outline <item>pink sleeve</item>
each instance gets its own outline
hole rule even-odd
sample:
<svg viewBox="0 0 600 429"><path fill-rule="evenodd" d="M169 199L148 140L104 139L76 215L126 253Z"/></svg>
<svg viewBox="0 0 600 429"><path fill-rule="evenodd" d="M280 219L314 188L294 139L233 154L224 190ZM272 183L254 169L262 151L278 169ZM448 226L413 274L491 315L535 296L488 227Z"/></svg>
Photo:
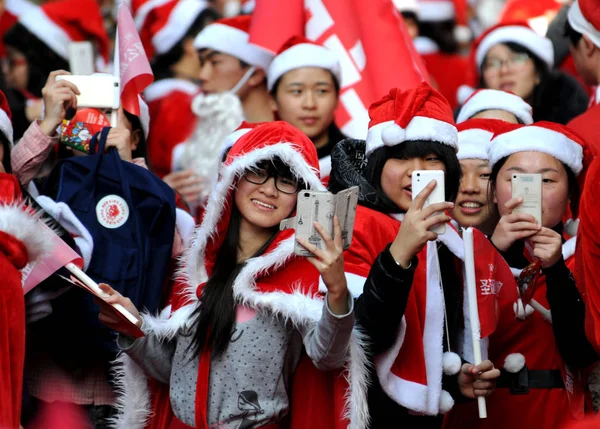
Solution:
<svg viewBox="0 0 600 429"><path fill-rule="evenodd" d="M28 128L18 143L14 147L11 152L11 166L14 174L22 185L27 185L38 173L40 168L51 152L54 146L58 141L58 135L51 137L43 133L36 119Z"/></svg>

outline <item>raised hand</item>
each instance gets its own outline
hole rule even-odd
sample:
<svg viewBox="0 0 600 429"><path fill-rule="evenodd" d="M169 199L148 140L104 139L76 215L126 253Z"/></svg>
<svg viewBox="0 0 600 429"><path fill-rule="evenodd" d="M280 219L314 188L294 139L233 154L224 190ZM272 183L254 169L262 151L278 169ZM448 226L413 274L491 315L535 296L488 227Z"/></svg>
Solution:
<svg viewBox="0 0 600 429"><path fill-rule="evenodd" d="M127 127L127 119L121 106L118 110L117 126L110 129L106 142L105 149L106 150L111 147L115 147L118 151L119 155L122 160L132 162L131 132Z"/></svg>
<svg viewBox="0 0 600 429"><path fill-rule="evenodd" d="M317 268L328 290L328 302L330 310L335 314L340 315L348 313L348 293L347 284L344 271L343 249L342 232L339 220L336 215L334 218L334 235L333 239L318 222L314 223L315 228L325 242L325 249L321 250L316 246L310 243L306 239L298 237L297 241L315 256L307 258L309 262Z"/></svg>
<svg viewBox="0 0 600 429"><path fill-rule="evenodd" d="M523 213L513 213L513 210L523 202L522 198L515 197L505 203L505 207L510 214L506 214L502 216L491 238L491 240L495 247L501 251L505 252L518 240L531 237L539 232L541 227L533 216Z"/></svg>
<svg viewBox="0 0 600 429"><path fill-rule="evenodd" d="M477 366L466 363L461 367L461 371L458 375L458 382L459 388L463 396L473 399L477 397L486 397L492 394L496 384L496 380L500 375L500 370L494 368L493 364L490 360L486 360Z"/></svg>
<svg viewBox="0 0 600 429"><path fill-rule="evenodd" d="M76 96L80 94L76 86L71 82L64 80L57 81L56 78L61 75L70 75L70 73L64 70L57 70L50 73L45 86L42 90L42 94L45 112L45 117L40 123L40 128L46 135L51 136L56 132L56 128L60 125L65 118L66 113L69 108L77 108L77 100Z"/></svg>
<svg viewBox="0 0 600 429"><path fill-rule="evenodd" d="M188 204L193 203L198 201L201 195L203 179L197 175L191 170L185 170L183 171L173 172L163 177L163 181L167 183L170 187L181 195Z"/></svg>
<svg viewBox="0 0 600 429"><path fill-rule="evenodd" d="M437 240L438 234L436 233L429 230L440 224L445 224L452 219L444 213L455 206L450 202L435 203L423 208L425 202L437 185L436 181L432 180L414 199L406 213L400 229L394 241L390 247L390 251L395 261L403 267L407 267L413 257L419 253L428 241ZM433 215L437 212L441 213Z"/></svg>

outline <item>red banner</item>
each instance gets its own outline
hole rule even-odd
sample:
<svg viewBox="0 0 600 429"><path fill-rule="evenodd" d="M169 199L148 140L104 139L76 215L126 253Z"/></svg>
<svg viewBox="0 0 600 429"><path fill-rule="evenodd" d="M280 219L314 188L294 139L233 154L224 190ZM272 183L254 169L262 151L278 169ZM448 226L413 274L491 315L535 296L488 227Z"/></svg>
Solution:
<svg viewBox="0 0 600 429"><path fill-rule="evenodd" d="M394 87L405 89L412 87L428 77L421 60L415 50L405 25L394 8L391 0L304 0L304 9L300 0L281 1L277 0L258 0L253 17L250 41L275 52L290 36L299 34L298 23L304 21L304 36L325 46L337 54L342 66L342 77L339 109L336 115L336 122L345 134L357 138L365 138L368 126L368 107Z"/></svg>

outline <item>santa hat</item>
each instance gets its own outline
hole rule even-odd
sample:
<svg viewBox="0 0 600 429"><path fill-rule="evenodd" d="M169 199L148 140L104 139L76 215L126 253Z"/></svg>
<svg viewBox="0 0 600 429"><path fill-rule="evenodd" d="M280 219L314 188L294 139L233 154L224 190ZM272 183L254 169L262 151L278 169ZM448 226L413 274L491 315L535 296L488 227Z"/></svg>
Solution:
<svg viewBox="0 0 600 429"><path fill-rule="evenodd" d="M525 22L517 22L513 23L502 23L492 27L487 30L477 38L473 45L474 62L480 71L485 58L490 49L498 44L508 42L517 44L526 48L542 60L549 70L553 68L554 64L554 50L551 40L538 34Z"/></svg>
<svg viewBox="0 0 600 429"><path fill-rule="evenodd" d="M317 43L310 41L304 37L294 36L283 45L277 55L273 60L268 70L267 81L268 90L271 91L278 79L288 72L299 68L308 67L318 67L330 71L336 79L339 85L341 82L341 66L336 56L332 51Z"/></svg>
<svg viewBox="0 0 600 429"><path fill-rule="evenodd" d="M211 49L237 58L253 66L261 68L266 71L273 59L272 53L256 45L249 43L249 35L251 16L238 16L238 17L222 19L208 25L197 35L194 43L195 49Z"/></svg>
<svg viewBox="0 0 600 429"><path fill-rule="evenodd" d="M139 6L135 19L135 23L140 35L143 44L149 58L167 53L182 40L194 22L198 17L209 5L203 0L151 0Z"/></svg>
<svg viewBox="0 0 600 429"><path fill-rule="evenodd" d="M538 34L545 35L548 29L549 21L549 17L559 12L565 1L557 0L538 0L534 1L528 0L508 0L503 6L498 22L526 21Z"/></svg>
<svg viewBox="0 0 600 429"><path fill-rule="evenodd" d="M576 31L587 36L597 47L600 47L600 4L595 0L577 0L572 4L568 13L568 21L572 28Z"/></svg>
<svg viewBox="0 0 600 429"><path fill-rule="evenodd" d="M94 41L100 55L105 62L109 62L109 41L101 11L97 2L93 0L58 0L44 3L41 7L28 8L19 19L20 24L62 58L68 61L69 57L68 47L71 42L76 42L90 40Z"/></svg>
<svg viewBox="0 0 600 429"><path fill-rule="evenodd" d="M418 11L418 20L424 22L439 22L451 20L455 19L456 13L455 6L453 0L419 0L418 3L419 10Z"/></svg>
<svg viewBox="0 0 600 429"><path fill-rule="evenodd" d="M11 150L14 144L13 137L12 115L8 101L4 93L0 90L0 132L2 132L8 141L10 145Z"/></svg>
<svg viewBox="0 0 600 429"><path fill-rule="evenodd" d="M518 152L533 151L549 154L563 163L577 176L583 171L584 161L584 150L586 146L582 139L565 126L555 123L544 121L525 126L521 125L514 125L506 130L494 136L488 151L489 160L492 166L502 159Z"/></svg>
<svg viewBox="0 0 600 429"><path fill-rule="evenodd" d="M459 160L468 159L477 159L488 160L488 148L494 135L499 133L506 129L506 122L494 119L481 119L470 119L457 125L458 135L458 151L457 156Z"/></svg>
<svg viewBox="0 0 600 429"><path fill-rule="evenodd" d="M402 13L404 12L409 13L413 13L418 16L419 6L417 0L392 0L395 8L398 12Z"/></svg>
<svg viewBox="0 0 600 429"><path fill-rule="evenodd" d="M421 82L418 86L405 91L395 88L387 95L370 106L369 111L370 120L366 143L366 152L367 156L378 148L386 146L394 146L407 141L427 140L444 144L457 149L457 132L453 119L452 111L446 99L426 82Z"/></svg>
<svg viewBox="0 0 600 429"><path fill-rule="evenodd" d="M461 109L456 120L457 124L465 121L480 112L487 110L503 110L514 114L518 120L527 125L533 123L532 112L532 107L521 98L514 94L506 91L487 89L481 89L476 91L466 100Z"/></svg>
<svg viewBox="0 0 600 429"><path fill-rule="evenodd" d="M266 122L254 123L250 123L246 121L243 121L238 128L226 137L223 143L221 153L222 155L227 151L242 137L253 129L260 125L264 124Z"/></svg>

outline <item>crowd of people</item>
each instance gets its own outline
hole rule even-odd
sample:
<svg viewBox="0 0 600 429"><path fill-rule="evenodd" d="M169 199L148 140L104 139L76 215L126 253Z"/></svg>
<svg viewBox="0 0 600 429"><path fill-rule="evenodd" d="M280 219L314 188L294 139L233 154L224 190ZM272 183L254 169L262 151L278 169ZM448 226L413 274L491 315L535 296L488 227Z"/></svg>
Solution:
<svg viewBox="0 0 600 429"><path fill-rule="evenodd" d="M347 83L346 64L332 46L295 34L275 52L252 42L253 11L267 1L177 0L126 0L154 77L138 98L139 109L79 106L83 91L71 78L70 43L91 41L96 77L112 74L111 53L120 46L115 31L119 2L108 0L0 0L0 276L0 429L23 429L348 428L600 428L594 369L600 360L600 197L600 130L600 8L595 0L376 0L372 5L393 16L415 55L406 65L420 64L426 72L421 82L398 82L368 107L368 128L360 135L341 126L339 109ZM341 219L331 215L333 229L314 222L315 239L297 236L293 229L279 227L294 217L303 190L337 192L359 188L353 231L343 230ZM472 229L480 322L472 320L463 234ZM57 258L56 239L78 256L24 290L30 271ZM513 193L517 175L541 181L540 215L524 210L533 200ZM443 182L433 181L413 193L414 175L424 170L442 171ZM102 299L77 286L75 262L102 291ZM472 326L480 326L482 360L472 338ZM439 185L445 201L429 203ZM132 316L126 324L118 308Z"/></svg>

